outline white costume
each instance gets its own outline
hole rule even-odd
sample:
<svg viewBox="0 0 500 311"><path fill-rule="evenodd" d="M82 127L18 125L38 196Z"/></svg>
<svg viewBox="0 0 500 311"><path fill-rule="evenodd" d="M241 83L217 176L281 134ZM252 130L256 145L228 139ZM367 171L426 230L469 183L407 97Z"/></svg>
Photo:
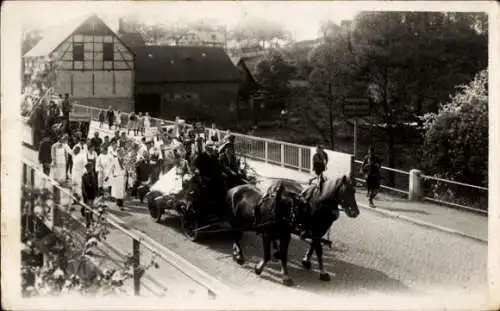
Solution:
<svg viewBox="0 0 500 311"><path fill-rule="evenodd" d="M110 173L113 159L109 154L100 154L97 159L96 164L96 171L98 174L98 183L99 187L101 187L106 188L111 186L111 182L110 178L108 174ZM109 177L107 181L105 181L106 177Z"/></svg>
<svg viewBox="0 0 500 311"><path fill-rule="evenodd" d="M151 125L150 116L144 116L143 118L145 133L145 137L151 137L152 133L151 132Z"/></svg>
<svg viewBox="0 0 500 311"><path fill-rule="evenodd" d="M86 143L80 144L82 143L79 143L75 145L72 150L72 153L74 153L76 147L79 146L80 148L80 153L82 153L87 154L88 150L87 145Z"/></svg>
<svg viewBox="0 0 500 311"><path fill-rule="evenodd" d="M176 159L174 151L176 151L180 156L182 158L184 157L186 152L182 143L176 139L172 139L170 143L165 145L164 148L164 152L165 156L164 159L167 164L172 165L170 164L174 164L177 162Z"/></svg>
<svg viewBox="0 0 500 311"><path fill-rule="evenodd" d="M119 112L118 111L114 111L115 122L117 127L119 127L121 123L121 116Z"/></svg>
<svg viewBox="0 0 500 311"><path fill-rule="evenodd" d="M66 165L68 157L68 147L64 144L58 142L53 144L51 149L51 153L53 165L52 174L52 178L59 182L64 182L66 179Z"/></svg>
<svg viewBox="0 0 500 311"><path fill-rule="evenodd" d="M86 154L83 152L81 152L73 156L73 164L71 177L72 187L73 192L77 194L81 199L82 195L82 177L86 170L85 169L85 165L87 162Z"/></svg>
<svg viewBox="0 0 500 311"><path fill-rule="evenodd" d="M120 165L118 158L114 157L111 163L111 167L110 171L109 176L111 180L111 196L116 199L121 199L122 201L125 197L126 191L126 170L125 166Z"/></svg>
<svg viewBox="0 0 500 311"><path fill-rule="evenodd" d="M219 132L217 129L210 128L208 132L209 132L208 137L209 135L209 140L213 140L212 139L213 136L217 137L218 141L220 141L220 137Z"/></svg>
<svg viewBox="0 0 500 311"><path fill-rule="evenodd" d="M109 146L108 147L108 151L107 149L108 155L110 155L112 157L116 156L116 154L117 148L116 148L111 145Z"/></svg>

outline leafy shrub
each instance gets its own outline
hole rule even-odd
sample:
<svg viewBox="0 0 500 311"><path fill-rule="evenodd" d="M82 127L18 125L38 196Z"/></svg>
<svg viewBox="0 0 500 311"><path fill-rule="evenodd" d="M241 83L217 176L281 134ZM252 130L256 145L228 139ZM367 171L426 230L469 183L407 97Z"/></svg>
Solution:
<svg viewBox="0 0 500 311"><path fill-rule="evenodd" d="M83 240L79 241L72 229L64 226L69 224L70 215L66 214L61 227L54 228L53 232L40 237L40 232L27 226L23 226L22 237L23 242L21 271L23 295L28 297L39 296L56 296L62 294L76 293L86 295L105 295L116 294L124 284L127 279L133 278L134 273L133 258L130 254L125 259L122 267L95 271L89 274L83 267L92 257L94 252L108 236L109 232L107 226L105 206L100 206L96 216L90 226L86 229ZM21 203L23 216L32 216L32 220L40 225L34 227L40 228L43 220L47 218L55 204L48 189L35 189L28 187L24 187ZM139 276L144 275L145 271L151 267L160 267L153 259L149 264L137 267ZM47 239L51 240L49 247L44 247L43 239L47 244ZM41 253L45 253L46 260L40 260Z"/></svg>
<svg viewBox="0 0 500 311"><path fill-rule="evenodd" d="M483 70L476 75L473 81L466 85L458 86L461 90L451 97L449 102L441 106L437 114L428 114L423 117L425 134L424 139L424 169L426 173L434 174L439 177L481 186L487 186L488 178L488 70ZM434 191L435 196L445 192L450 196L449 190L438 186ZM468 195L466 188L462 187L459 195ZM458 193L451 195L456 197Z"/></svg>

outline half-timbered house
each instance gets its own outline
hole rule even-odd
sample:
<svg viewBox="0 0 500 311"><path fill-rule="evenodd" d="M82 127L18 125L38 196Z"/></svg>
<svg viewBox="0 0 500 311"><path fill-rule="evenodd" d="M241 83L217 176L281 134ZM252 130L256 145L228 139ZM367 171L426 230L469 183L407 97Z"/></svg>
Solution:
<svg viewBox="0 0 500 311"><path fill-rule="evenodd" d="M72 25L64 25L45 35L40 42L24 55L24 65L28 72L34 68L43 66L48 67L55 80L53 86L56 93L63 94L67 93L80 104L101 107L111 106L122 111L134 111L134 54L128 46L96 14L82 20L72 21Z"/></svg>

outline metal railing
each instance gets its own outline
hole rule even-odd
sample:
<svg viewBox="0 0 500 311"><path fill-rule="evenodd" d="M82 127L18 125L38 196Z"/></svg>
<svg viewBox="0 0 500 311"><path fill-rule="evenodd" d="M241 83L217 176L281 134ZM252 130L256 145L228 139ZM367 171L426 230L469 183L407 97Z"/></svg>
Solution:
<svg viewBox="0 0 500 311"><path fill-rule="evenodd" d="M249 158L292 169L305 172L312 172L312 147L280 141L236 133L232 133L235 137L235 146L237 152ZM408 197L410 191L409 182L409 178L410 172L393 168L383 166L381 172L382 183L381 188L402 196ZM432 176L422 175L424 189L429 188L424 186L430 181L437 182L448 185L448 188L453 188L449 185L459 186L480 191L487 202L487 188L438 178ZM458 199L447 196L447 199L438 199L436 195L424 194L423 198L428 201L471 210L484 212L484 209L471 207L471 203L466 204L454 202ZM91 115L93 120L97 120L98 113L102 109L81 105L74 105L74 109L85 111ZM359 173L362 162L356 159L353 174L359 182L364 183L364 179L361 178ZM159 126L160 124L171 125L175 125L175 122L156 118L152 118L151 126ZM220 134L227 131L219 130ZM391 186L388 185L387 181L391 181ZM189 128L193 125L185 124ZM128 117L129 113L125 113Z"/></svg>
<svg viewBox="0 0 500 311"><path fill-rule="evenodd" d="M106 257L108 263L95 263L97 267L120 266L127 254L123 251L128 249L133 258L133 278L129 288L124 288L124 292L136 295L145 295L143 289L155 296L167 296L187 294L191 296L195 293L213 299L229 293L230 289L181 257L137 230L129 228L117 217L107 211L105 219L106 226L109 230L109 234L99 247L103 249L103 257ZM85 227L84 218L77 213L71 213L76 199L70 190L63 187L59 183L43 173L34 163L26 159L22 159L22 177L23 185L36 189L47 189L51 196L52 202L50 210L45 210L43 221L46 227L55 232L61 231L64 226L69 226L69 222L74 223L80 223L80 228ZM148 270L142 275L140 271L141 263L146 263L152 259L161 260L158 270ZM79 201L78 208L83 207L86 211L95 215L99 214L96 210ZM71 230L77 240L78 230ZM31 211L23 213L34 215L35 211ZM184 291L184 293L175 294L175 290Z"/></svg>
<svg viewBox="0 0 500 311"><path fill-rule="evenodd" d="M231 132L235 137L235 147L237 152L243 154L249 158L301 171L310 172L312 169L311 160L312 162L311 146L302 145L279 141ZM98 121L99 112L103 109L99 108L75 104L72 109L76 112L84 112L90 115L92 120ZM176 125L175 121L164 120L150 117L151 123L151 128L155 129L162 125ZM219 134L224 134L228 131L218 129ZM186 128L193 128L192 124L186 124ZM128 121L129 113L121 112L126 115ZM207 128L205 134L209 134ZM128 127L122 125L125 129Z"/></svg>
<svg viewBox="0 0 500 311"><path fill-rule="evenodd" d="M383 166L381 168L381 183L388 181L390 173L394 173L394 185L392 186L381 184L381 188L403 196L408 198L409 192L409 172L401 170ZM363 161L355 160L355 170L354 174L358 182L365 183L365 179L360 177L362 176L361 169Z"/></svg>
<svg viewBox="0 0 500 311"><path fill-rule="evenodd" d="M427 175L422 175L420 176L422 187L422 195L423 199L435 203L448 205L450 206L484 214L488 214L488 188L450 180Z"/></svg>

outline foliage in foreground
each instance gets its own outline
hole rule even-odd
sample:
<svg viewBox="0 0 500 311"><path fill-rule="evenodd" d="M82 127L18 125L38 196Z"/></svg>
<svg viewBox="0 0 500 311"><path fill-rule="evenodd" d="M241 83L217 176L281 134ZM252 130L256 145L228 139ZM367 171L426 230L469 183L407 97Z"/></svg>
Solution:
<svg viewBox="0 0 500 311"><path fill-rule="evenodd" d="M488 181L488 70L481 70L469 84L460 86L461 90L452 97L449 102L441 106L438 113L425 115L423 119L425 131L424 153L425 171L440 177L487 187ZM464 189L462 187L459 191L463 193Z"/></svg>
<svg viewBox="0 0 500 311"><path fill-rule="evenodd" d="M127 256L120 267L108 269L86 269L92 262L96 252L110 233L107 226L105 206L99 206L91 224L84 232L83 239L79 239L74 229L69 227L72 215L64 214L61 227L54 228L53 232L40 236L40 228L43 221L48 220L51 210L56 207L51 194L47 189L35 189L28 187L23 187L22 214L32 222L35 228L29 231L28 225L23 228L22 261L21 271L23 295L27 297L46 296L57 296L63 294L98 295L111 295L124 291L124 285L127 280L133 278L134 273L133 260L132 256ZM159 268L158 264L153 259L150 263L137 268L139 276L144 275L145 271L151 267ZM41 259L43 251L45 259Z"/></svg>

